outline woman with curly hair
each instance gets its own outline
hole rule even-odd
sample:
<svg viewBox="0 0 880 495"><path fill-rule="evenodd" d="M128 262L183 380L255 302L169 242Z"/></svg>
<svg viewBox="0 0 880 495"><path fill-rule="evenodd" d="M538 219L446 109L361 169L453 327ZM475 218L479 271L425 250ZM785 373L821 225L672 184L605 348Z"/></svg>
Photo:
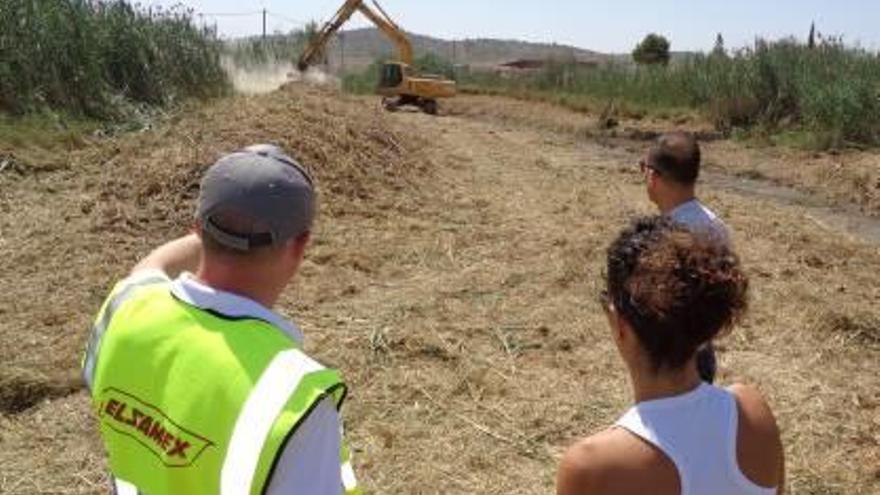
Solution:
<svg viewBox="0 0 880 495"><path fill-rule="evenodd" d="M782 494L784 484L784 457L779 431L766 401L757 389L742 384L723 389L701 381L694 361L699 348L730 329L746 311L748 282L735 254L726 247L694 235L661 216L636 219L609 247L607 257L607 285L600 298L615 342L630 375L635 403L611 428L581 440L568 449L561 464L557 482L557 495L619 494L696 495L761 495Z"/></svg>

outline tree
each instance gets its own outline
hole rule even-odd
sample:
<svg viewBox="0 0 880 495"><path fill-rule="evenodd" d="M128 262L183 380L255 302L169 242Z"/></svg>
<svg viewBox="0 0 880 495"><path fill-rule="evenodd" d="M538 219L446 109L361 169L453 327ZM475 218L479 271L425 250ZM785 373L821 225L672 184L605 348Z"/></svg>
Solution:
<svg viewBox="0 0 880 495"><path fill-rule="evenodd" d="M655 33L651 33L646 36L635 48L632 53L633 58L637 64L650 65L658 64L667 65L670 59L670 42L664 37Z"/></svg>
<svg viewBox="0 0 880 495"><path fill-rule="evenodd" d="M815 22L812 22L808 38L808 48L813 49L815 48L816 35Z"/></svg>
<svg viewBox="0 0 880 495"><path fill-rule="evenodd" d="M727 55L724 39L721 33L718 33L716 39L714 47L711 53L713 57L725 58Z"/></svg>

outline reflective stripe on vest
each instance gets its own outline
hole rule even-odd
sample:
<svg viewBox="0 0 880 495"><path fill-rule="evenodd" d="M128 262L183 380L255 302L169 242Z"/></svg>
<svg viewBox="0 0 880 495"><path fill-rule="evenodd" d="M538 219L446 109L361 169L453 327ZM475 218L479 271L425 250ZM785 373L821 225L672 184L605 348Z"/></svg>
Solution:
<svg viewBox="0 0 880 495"><path fill-rule="evenodd" d="M361 494L353 468L350 448L343 441L341 449L341 478L345 495L361 495Z"/></svg>
<svg viewBox="0 0 880 495"><path fill-rule="evenodd" d="M342 464L341 473L343 486L346 494L357 493L358 486L354 471L350 461Z"/></svg>
<svg viewBox="0 0 880 495"><path fill-rule="evenodd" d="M239 495L261 494L268 487L274 466L290 438L315 405L329 396L339 407L346 391L337 372L327 369L304 354L284 333L265 321L249 319L229 319L175 299L166 286L138 287L138 291L124 287L107 299L91 343L83 364L91 367L93 402L98 412L112 475L118 479L117 490L133 489L149 495L165 495L173 493ZM348 459L348 449L342 440L340 470L347 494L358 494ZM206 376L206 366L215 371Z"/></svg>
<svg viewBox="0 0 880 495"><path fill-rule="evenodd" d="M140 493L135 485L123 480L117 478L113 480L113 484L115 495L140 495Z"/></svg>
<svg viewBox="0 0 880 495"><path fill-rule="evenodd" d="M235 495L248 493L251 488L259 457L266 438L277 417L306 374L323 369L321 365L314 361L296 348L280 353L275 357L263 373L247 399L237 419L227 451L221 474L221 495Z"/></svg>
<svg viewBox="0 0 880 495"><path fill-rule="evenodd" d="M151 285L169 282L168 278L157 274L144 277L127 283L122 281L121 286L116 287L100 312L93 327L82 363L83 379L87 386L91 391L94 381L94 374L103 336L109 325L113 315L125 301L133 295L137 289Z"/></svg>

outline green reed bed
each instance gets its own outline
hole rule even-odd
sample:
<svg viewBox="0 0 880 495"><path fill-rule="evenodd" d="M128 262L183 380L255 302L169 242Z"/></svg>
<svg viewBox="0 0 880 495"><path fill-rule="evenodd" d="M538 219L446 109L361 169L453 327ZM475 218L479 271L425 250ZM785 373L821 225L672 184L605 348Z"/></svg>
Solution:
<svg viewBox="0 0 880 495"><path fill-rule="evenodd" d="M577 108L602 109L611 102L631 113L664 113L678 109L695 110L703 114L721 130L742 129L774 133L795 131L807 134L810 145L821 148L880 144L880 58L877 54L845 45L838 39L826 39L811 47L790 39L776 42L758 41L754 46L731 54L695 55L683 57L667 66L637 66L630 63L611 63L593 67L561 62L552 63L537 73L515 77L504 77L492 74L472 74L464 79L465 87L482 92L498 92L553 101Z"/></svg>
<svg viewBox="0 0 880 495"><path fill-rule="evenodd" d="M164 106L189 98L205 98L222 94L228 90L228 80L220 65L221 45L212 32L195 26L191 11L180 8L147 10L124 1L54 0L3 0L0 4L0 112L15 115L53 110L89 118L108 119L123 117L132 106Z"/></svg>

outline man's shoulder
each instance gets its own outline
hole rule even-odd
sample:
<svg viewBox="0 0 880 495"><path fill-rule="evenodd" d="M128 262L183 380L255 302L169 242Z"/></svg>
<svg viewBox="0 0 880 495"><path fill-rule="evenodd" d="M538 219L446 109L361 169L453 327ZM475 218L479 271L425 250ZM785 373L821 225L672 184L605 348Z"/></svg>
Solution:
<svg viewBox="0 0 880 495"><path fill-rule="evenodd" d="M683 223L696 222L710 220L714 221L718 219L717 214L710 208L697 199L693 199L682 204L670 211L669 216L674 220Z"/></svg>
<svg viewBox="0 0 880 495"><path fill-rule="evenodd" d="M173 280L163 271L155 268L148 268L135 271L130 273L125 277L118 281L113 290L114 294L135 287L140 287L159 284L169 283Z"/></svg>
<svg viewBox="0 0 880 495"><path fill-rule="evenodd" d="M100 310L99 315L111 316L121 305L139 293L140 289L162 285L166 285L172 282L170 278L163 271L156 269L143 269L131 273L117 282L112 288Z"/></svg>
<svg viewBox="0 0 880 495"><path fill-rule="evenodd" d="M708 234L725 242L729 242L730 233L728 227L718 215L710 208L698 200L694 199L677 207L668 214L670 218L695 233Z"/></svg>

